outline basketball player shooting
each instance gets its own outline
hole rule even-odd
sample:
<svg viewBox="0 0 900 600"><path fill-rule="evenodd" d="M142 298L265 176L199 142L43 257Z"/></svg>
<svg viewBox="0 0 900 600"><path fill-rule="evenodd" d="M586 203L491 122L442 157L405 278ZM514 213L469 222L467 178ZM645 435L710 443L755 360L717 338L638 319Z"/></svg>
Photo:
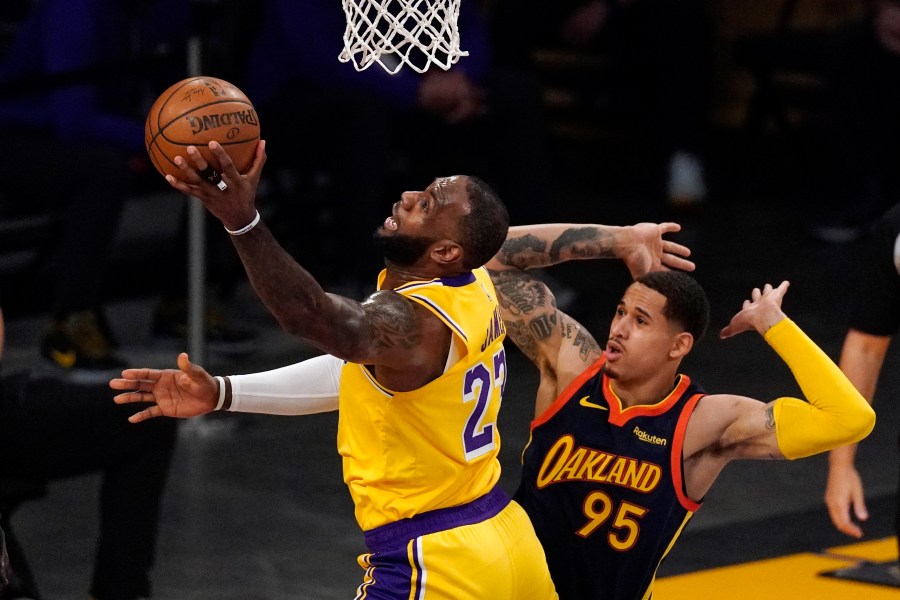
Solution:
<svg viewBox="0 0 900 600"><path fill-rule="evenodd" d="M369 598L421 597L455 599L507 598L556 598L542 549L523 510L500 489L499 436L496 423L506 371L500 310L489 276L482 266L500 247L509 228L506 207L485 183L472 176L441 177L422 191L403 192L374 236L376 246L384 255L386 268L378 277L378 290L363 302L325 292L321 285L279 245L255 208L256 187L266 158L264 142L260 142L249 170L240 174L221 145L210 141L209 150L221 168L223 190L202 175L210 165L195 146L187 146L187 157L175 157L179 177L165 176L174 188L199 200L227 229L257 294L285 330L347 362L340 375L338 450L343 457L344 474L369 551L359 559L366 572L363 583Z"/></svg>

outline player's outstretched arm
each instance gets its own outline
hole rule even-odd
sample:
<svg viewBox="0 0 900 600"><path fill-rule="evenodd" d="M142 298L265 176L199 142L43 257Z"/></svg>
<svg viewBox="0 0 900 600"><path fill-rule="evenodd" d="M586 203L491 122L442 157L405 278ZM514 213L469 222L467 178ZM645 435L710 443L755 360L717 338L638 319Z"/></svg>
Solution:
<svg viewBox="0 0 900 600"><path fill-rule="evenodd" d="M218 397L218 388L216 380L201 367L190 362L187 353L181 353L178 357L178 369L127 369L122 372L121 377L112 379L109 384L112 389L123 391L114 397L114 401L119 404L136 403L153 403L149 407L136 413L129 418L129 422L136 423L155 417L164 416L180 418L190 418L211 412L216 408Z"/></svg>
<svg viewBox="0 0 900 600"><path fill-rule="evenodd" d="M154 405L130 417L130 422L137 423L152 417L163 416L187 418L204 414L216 410L265 414L298 416L338 410L339 375L344 362L330 355L322 355L280 368L256 373L219 377L212 377L200 367L191 363L186 353L181 353L178 358L179 369L158 370L154 369L130 369L123 371L122 377L110 380L110 388L126 391L114 397L115 403L153 403Z"/></svg>
<svg viewBox="0 0 900 600"><path fill-rule="evenodd" d="M723 445L739 448L743 443L747 448L746 452L737 451L737 457L762 458L750 450L755 438L757 448L773 436L780 454L785 458L792 459L808 456L861 440L871 432L875 422L875 412L833 361L792 321L782 312L781 303L789 284L785 280L777 288L767 284L761 289L755 287L750 298L719 335L725 338L750 329L759 332L790 368L807 401L789 397L782 397L764 406L768 418L762 421L753 410L740 411L723 436Z"/></svg>
<svg viewBox="0 0 900 600"><path fill-rule="evenodd" d="M435 318L433 324L425 323L411 302L392 292L380 292L362 303L357 300L327 293L309 272L299 264L277 241L264 222L258 219L255 204L256 189L265 159L265 143L260 141L254 161L246 173L239 173L221 145L211 141L208 148L218 162L226 187L223 191L200 174L209 165L194 146L186 147L188 158L176 157L180 178L166 176L169 183L181 192L199 198L207 209L232 233L231 238L254 290L285 331L306 339L322 351L353 362L382 365L400 370L421 368L432 357L419 355L424 345L411 342L434 333L428 326L446 328ZM239 236L233 232L245 230Z"/></svg>
<svg viewBox="0 0 900 600"><path fill-rule="evenodd" d="M217 410L291 416L307 415L338 410L339 404L340 375L344 362L334 356L325 354L272 370L248 374L217 377L220 382L220 400Z"/></svg>
<svg viewBox="0 0 900 600"><path fill-rule="evenodd" d="M543 267L570 260L598 258L618 258L624 261L633 277L654 270L670 268L693 270L695 265L689 260L690 250L685 246L663 239L664 234L680 231L680 225L673 223L643 223L632 226L620 227L590 224L548 224L511 227L502 248L486 265L498 294L508 337L541 371L536 414L540 414L573 379L602 355L602 349L590 333L574 319L557 308L554 295L546 284L528 273L527 269Z"/></svg>
<svg viewBox="0 0 900 600"><path fill-rule="evenodd" d="M494 270L539 268L572 260L614 258L622 259L634 278L651 271L666 269L694 270L695 266L689 259L690 251L687 247L663 238L665 234L678 232L682 228L676 223L641 223L635 225L622 227L592 224L544 224L511 227L504 245L489 264Z"/></svg>

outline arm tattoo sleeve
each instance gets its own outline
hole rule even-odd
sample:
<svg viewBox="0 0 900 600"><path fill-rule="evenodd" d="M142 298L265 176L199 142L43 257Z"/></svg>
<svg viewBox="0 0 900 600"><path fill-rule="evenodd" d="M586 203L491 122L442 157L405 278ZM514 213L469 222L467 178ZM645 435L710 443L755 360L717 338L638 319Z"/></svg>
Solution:
<svg viewBox="0 0 900 600"><path fill-rule="evenodd" d="M506 240L501 248L499 255L503 263L523 270L535 266L542 266L548 264L547 257L546 242L531 234Z"/></svg>
<svg viewBox="0 0 900 600"><path fill-rule="evenodd" d="M615 239L611 233L595 227L581 227L566 229L557 239L552 242L549 253L549 258L551 265L568 259L611 258L615 257L614 249Z"/></svg>
<svg viewBox="0 0 900 600"><path fill-rule="evenodd" d="M371 345L379 350L401 349L413 349L422 343L422 333L415 310L408 301L396 299L383 299L371 300L364 302L364 309L368 313L370 340Z"/></svg>
<svg viewBox="0 0 900 600"><path fill-rule="evenodd" d="M491 271L509 338L533 361L537 358L538 352L537 343L553 335L557 327L557 316L555 300L546 285L523 271Z"/></svg>
<svg viewBox="0 0 900 600"><path fill-rule="evenodd" d="M576 324L577 328L576 336L574 341L574 345L580 348L579 355L582 361L586 362L592 362L601 351L600 347L596 340L579 325Z"/></svg>

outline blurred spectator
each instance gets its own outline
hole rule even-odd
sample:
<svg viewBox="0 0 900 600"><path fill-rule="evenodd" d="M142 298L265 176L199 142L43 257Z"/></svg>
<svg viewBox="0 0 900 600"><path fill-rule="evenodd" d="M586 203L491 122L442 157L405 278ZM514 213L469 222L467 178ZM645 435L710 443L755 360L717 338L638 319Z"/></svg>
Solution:
<svg viewBox="0 0 900 600"><path fill-rule="evenodd" d="M547 200L543 192L548 166L542 144L540 124L524 116L540 101L535 92L523 92L524 84L494 68L484 17L478 3L463 4L459 20L462 49L470 52L447 72L433 65L424 75L405 66L393 77L376 64L361 73L339 60L346 21L339 3L328 0L268 0L264 5L257 42L249 55L246 79L240 83L258 110L270 149L268 170L277 198L295 197L291 186L304 185L307 200L294 206L276 199L272 207L285 217L273 222L277 235L292 252L306 244L322 254L314 273L331 285L349 273L354 281L367 281L372 268L381 268L374 250L362 261L357 248L350 248L348 240L371 239L371 224L383 218L385 202L398 199L387 194L400 181L428 179L436 173L475 173L491 180L507 202L514 222L533 220ZM355 296L359 290L343 290Z"/></svg>
<svg viewBox="0 0 900 600"><path fill-rule="evenodd" d="M897 201L900 183L896 166L900 160L900 3L895 0L868 0L865 18L840 30L830 59L827 86L831 162L825 170L827 183L824 202L817 207L818 214L810 229L812 234L823 241L838 243L856 240L867 231L884 211Z"/></svg>
<svg viewBox="0 0 900 600"><path fill-rule="evenodd" d="M25 556L24 544L15 536L11 521L17 506L45 494L48 481L95 472L103 473L100 495L100 519L90 594L96 600L131 600L149 596L151 592L150 575L156 551L160 505L176 440L175 421L159 421L137 429L127 421L128 411L113 403L105 384L79 385L19 372L0 376L0 527L6 533L11 569L10 583L6 591L0 594L1 599L24 598L40 600L42 596ZM0 334L3 320L0 312Z"/></svg>
<svg viewBox="0 0 900 600"><path fill-rule="evenodd" d="M609 59L609 79L594 82L595 90L587 90L588 95L612 95L613 106L646 122L655 155L662 157L658 171L658 179L665 182L665 194L670 206L681 208L693 207L703 202L708 193L704 158L709 127L713 58L711 17L707 0L563 0L549 4L530 0L500 0L497 10L501 15L494 35L497 48L519 45L532 50L535 46L564 47L601 55Z"/></svg>
<svg viewBox="0 0 900 600"><path fill-rule="evenodd" d="M185 39L189 13L181 0L134 1L130 0L45 0L35 3L7 49L0 65L0 79L4 92L0 97L1 143L8 149L0 163L0 174L5 182L2 209L5 214L53 211L58 229L53 256L52 321L42 338L41 353L61 368L108 369L122 366L101 306L110 287L104 280L105 262L124 204L135 178L151 174L143 143L143 100L151 56L171 49L171 42Z"/></svg>

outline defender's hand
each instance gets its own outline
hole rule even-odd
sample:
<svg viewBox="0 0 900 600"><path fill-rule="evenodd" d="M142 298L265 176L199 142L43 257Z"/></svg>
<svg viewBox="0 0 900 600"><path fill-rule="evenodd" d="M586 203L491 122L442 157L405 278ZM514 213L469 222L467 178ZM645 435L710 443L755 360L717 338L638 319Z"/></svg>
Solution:
<svg viewBox="0 0 900 600"><path fill-rule="evenodd" d="M625 228L626 234L632 239L624 240L619 255L631 273L632 278L654 271L673 269L677 269L689 272L695 270L695 264L688 258L691 253L690 249L680 244L663 238L664 234L677 232L682 229L679 224L670 222L660 223L641 223Z"/></svg>
<svg viewBox="0 0 900 600"><path fill-rule="evenodd" d="M762 290L754 288L751 293L751 299L744 301L742 308L720 332L720 338L728 338L744 331L754 329L761 334L786 317L781 308L783 298L789 286L789 281L783 281L777 288L773 288L771 284L766 283Z"/></svg>

